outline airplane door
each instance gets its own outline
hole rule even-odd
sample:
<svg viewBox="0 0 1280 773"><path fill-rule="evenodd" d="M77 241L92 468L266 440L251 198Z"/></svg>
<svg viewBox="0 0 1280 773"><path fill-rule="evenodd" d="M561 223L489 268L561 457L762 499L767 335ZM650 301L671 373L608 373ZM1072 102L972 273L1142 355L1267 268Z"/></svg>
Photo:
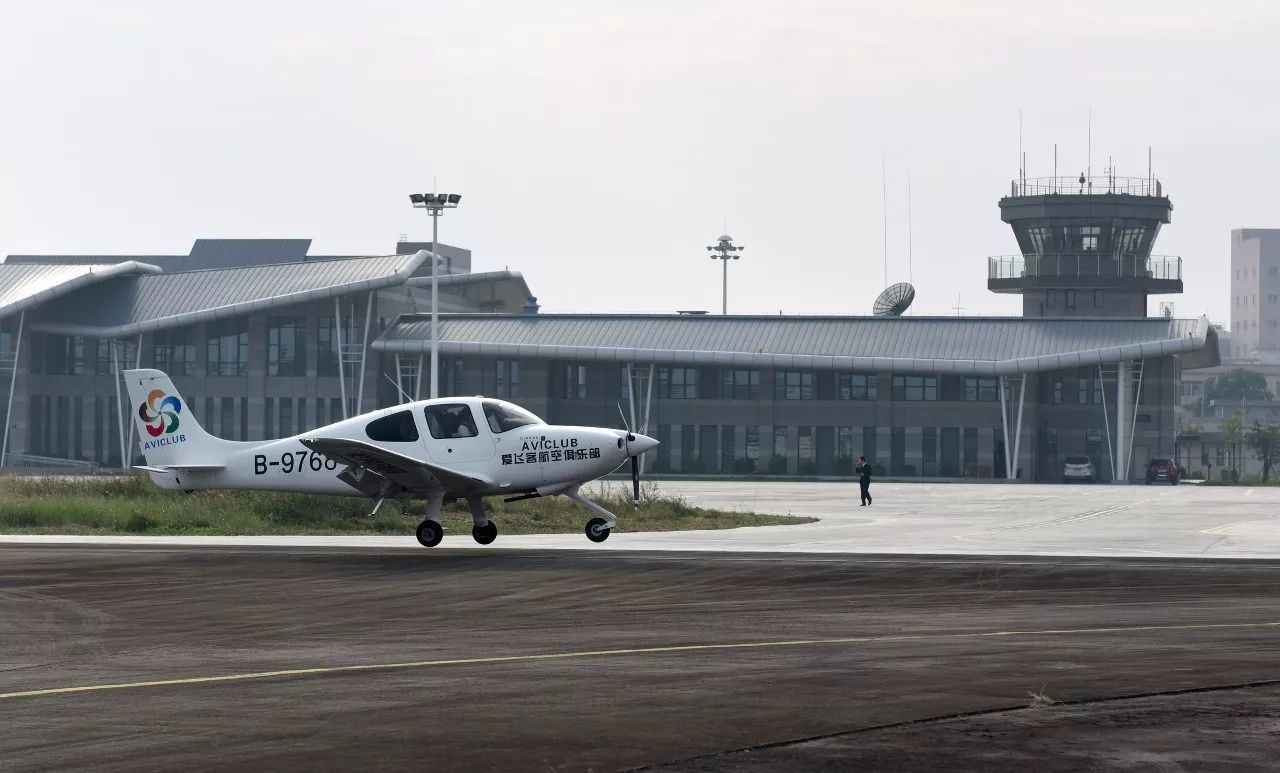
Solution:
<svg viewBox="0 0 1280 773"><path fill-rule="evenodd" d="M453 464L486 460L495 456L495 445L486 427L477 423L474 412L468 403L444 403L427 406L423 409L428 431L425 441L428 457L434 462L447 466Z"/></svg>

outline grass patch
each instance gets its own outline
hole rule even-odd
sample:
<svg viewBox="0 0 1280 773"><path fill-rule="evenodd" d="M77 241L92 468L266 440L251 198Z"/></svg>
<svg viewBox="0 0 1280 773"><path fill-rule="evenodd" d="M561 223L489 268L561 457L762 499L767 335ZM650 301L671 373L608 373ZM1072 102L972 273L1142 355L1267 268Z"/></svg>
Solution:
<svg viewBox="0 0 1280 773"><path fill-rule="evenodd" d="M409 513L388 501L376 517L367 516L372 504L367 499L260 491L205 491L186 494L161 490L143 476L89 478L0 476L0 533L84 534L219 535L352 534L411 535L422 518L424 503L416 501ZM802 524L816 520L812 518L732 512L695 507L679 497L663 494L655 484L647 484L642 490L640 510L633 512L629 496L619 486L601 485L583 493L619 516L618 532L720 529L749 526ZM592 514L566 498L556 496L506 504L499 498L488 498L487 505L502 534L579 533ZM441 520L447 533L464 534L469 532L473 521L464 501L446 505Z"/></svg>

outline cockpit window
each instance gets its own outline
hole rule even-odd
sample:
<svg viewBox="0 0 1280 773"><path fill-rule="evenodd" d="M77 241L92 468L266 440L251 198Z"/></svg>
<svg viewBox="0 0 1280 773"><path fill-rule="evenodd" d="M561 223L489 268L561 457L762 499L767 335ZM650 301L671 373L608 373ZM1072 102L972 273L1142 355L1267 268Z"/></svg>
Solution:
<svg viewBox="0 0 1280 773"><path fill-rule="evenodd" d="M475 437L478 433L470 407L464 403L449 403L428 406L423 409L428 427L433 439L449 439Z"/></svg>
<svg viewBox="0 0 1280 773"><path fill-rule="evenodd" d="M484 414L491 431L497 434L503 433L521 427L543 423L538 417L513 405L487 401L482 404Z"/></svg>
<svg viewBox="0 0 1280 773"><path fill-rule="evenodd" d="M413 442L419 440L419 431L410 410L405 410L384 416L369 423L366 427L366 434L372 440L382 442Z"/></svg>

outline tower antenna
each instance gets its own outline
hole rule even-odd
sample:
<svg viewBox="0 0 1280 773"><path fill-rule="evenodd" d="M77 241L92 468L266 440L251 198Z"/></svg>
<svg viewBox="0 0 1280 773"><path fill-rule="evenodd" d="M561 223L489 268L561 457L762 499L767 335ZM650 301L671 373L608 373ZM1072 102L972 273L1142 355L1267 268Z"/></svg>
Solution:
<svg viewBox="0 0 1280 773"><path fill-rule="evenodd" d="M1019 174L1019 179L1025 186L1025 154L1023 150L1023 112L1019 108L1018 117L1018 152Z"/></svg>
<svg viewBox="0 0 1280 773"><path fill-rule="evenodd" d="M912 192L910 171L908 170L907 176L908 200L908 282L913 284L913 240L912 217Z"/></svg>
<svg viewBox="0 0 1280 773"><path fill-rule="evenodd" d="M1087 179L1091 179L1091 162L1092 158L1091 151L1091 133L1092 115L1091 106L1088 107L1087 130Z"/></svg>
<svg viewBox="0 0 1280 773"><path fill-rule="evenodd" d="M882 152L882 205L883 227L882 243L883 251L884 277L884 284L887 288L888 283L887 264L887 187L885 161L884 156Z"/></svg>

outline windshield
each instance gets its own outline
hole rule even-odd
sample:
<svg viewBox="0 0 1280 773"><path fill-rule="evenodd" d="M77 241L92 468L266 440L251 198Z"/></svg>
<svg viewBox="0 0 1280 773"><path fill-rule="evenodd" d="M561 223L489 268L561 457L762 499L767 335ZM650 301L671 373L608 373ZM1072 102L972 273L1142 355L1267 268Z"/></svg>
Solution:
<svg viewBox="0 0 1280 773"><path fill-rule="evenodd" d="M543 424L541 420L532 414L514 405L486 401L482 405L486 420L492 432L498 434L522 427L532 425Z"/></svg>
<svg viewBox="0 0 1280 773"><path fill-rule="evenodd" d="M1080 456L1071 456L1066 458L1065 463L1075 465L1089 464L1091 461L1088 457Z"/></svg>

